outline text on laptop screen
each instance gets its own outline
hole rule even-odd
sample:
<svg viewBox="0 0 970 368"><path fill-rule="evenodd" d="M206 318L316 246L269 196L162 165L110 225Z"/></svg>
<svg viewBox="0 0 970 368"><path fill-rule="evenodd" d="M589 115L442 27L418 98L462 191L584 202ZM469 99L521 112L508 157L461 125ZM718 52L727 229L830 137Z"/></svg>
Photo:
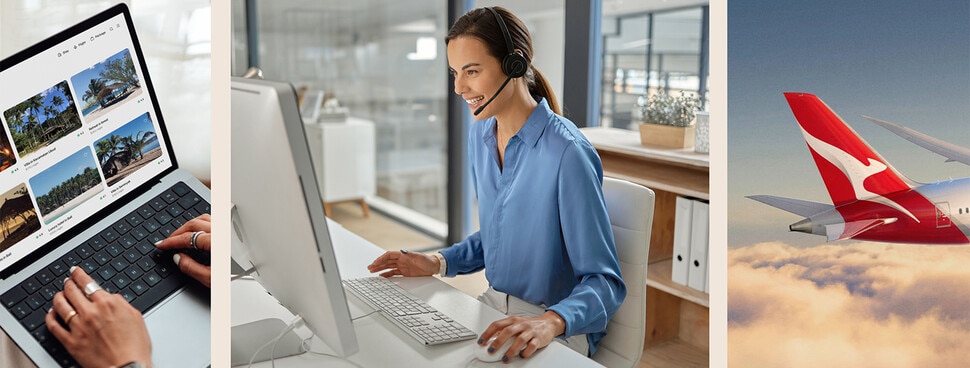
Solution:
<svg viewBox="0 0 970 368"><path fill-rule="evenodd" d="M147 83L124 15L119 15L96 25L23 61L0 70L0 167L0 270L9 266L172 166Z"/></svg>

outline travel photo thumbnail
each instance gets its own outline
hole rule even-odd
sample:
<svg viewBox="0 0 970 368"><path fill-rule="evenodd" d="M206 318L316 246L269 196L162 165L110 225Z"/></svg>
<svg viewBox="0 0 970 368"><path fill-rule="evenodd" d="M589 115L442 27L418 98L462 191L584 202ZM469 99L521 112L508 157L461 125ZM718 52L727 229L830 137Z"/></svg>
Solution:
<svg viewBox="0 0 970 368"><path fill-rule="evenodd" d="M26 184L22 183L0 195L0 251L4 251L42 228L29 191Z"/></svg>
<svg viewBox="0 0 970 368"><path fill-rule="evenodd" d="M63 81L8 109L4 113L14 144L21 158L25 158L32 153L44 148L81 127L81 122L67 81Z"/></svg>
<svg viewBox="0 0 970 368"><path fill-rule="evenodd" d="M104 116L118 106L132 100L141 93L140 80L128 49L124 49L102 62L96 64L72 77L71 81L78 93L81 103L83 116L89 121L94 121Z"/></svg>
<svg viewBox="0 0 970 368"><path fill-rule="evenodd" d="M10 143L5 125L0 124L0 173L17 163L17 159L14 152L15 148Z"/></svg>
<svg viewBox="0 0 970 368"><path fill-rule="evenodd" d="M153 123L147 112L137 118L96 141L94 147L107 184L111 186L150 162L162 156L162 151Z"/></svg>
<svg viewBox="0 0 970 368"><path fill-rule="evenodd" d="M37 196L37 203L45 224L49 224L72 209L101 192L105 188L97 169L94 156L90 149L85 147L30 179L30 184Z"/></svg>

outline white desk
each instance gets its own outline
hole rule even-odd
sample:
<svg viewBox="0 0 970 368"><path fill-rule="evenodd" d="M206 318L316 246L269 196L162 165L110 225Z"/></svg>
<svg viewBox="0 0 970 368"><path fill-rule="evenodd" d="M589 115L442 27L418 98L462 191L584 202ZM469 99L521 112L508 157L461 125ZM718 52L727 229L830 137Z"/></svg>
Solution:
<svg viewBox="0 0 970 368"><path fill-rule="evenodd" d="M378 313L369 316L354 321L360 351L347 359L365 367L431 366L444 367L507 367L601 367L597 363L556 342L543 349L527 360L517 359L507 365L500 362L486 363L473 360L474 340L434 346L423 346ZM440 311L479 334L484 331L491 322L501 319L504 315L434 277L416 278L394 278L396 282ZM257 282L249 280L237 280L232 283L232 326L267 318L279 318L286 322L291 321L293 316L276 302ZM365 267L384 251L383 250L343 228L338 224L328 221L342 278L347 279L372 276ZM304 354L275 360L278 367L353 367L349 363L333 358L310 354ZM363 315L371 310L352 297L348 297L352 318ZM295 331L303 338L311 336L309 330L303 326ZM269 362L262 362L254 367L270 367ZM314 350L318 350L322 342L314 340Z"/></svg>

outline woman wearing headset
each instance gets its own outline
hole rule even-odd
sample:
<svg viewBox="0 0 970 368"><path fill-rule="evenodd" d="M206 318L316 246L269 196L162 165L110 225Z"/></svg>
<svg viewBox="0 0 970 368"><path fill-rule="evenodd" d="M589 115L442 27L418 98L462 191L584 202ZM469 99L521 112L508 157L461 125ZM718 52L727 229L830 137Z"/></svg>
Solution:
<svg viewBox="0 0 970 368"><path fill-rule="evenodd" d="M497 349L509 339L515 339L502 360L508 363L516 355L527 358L556 339L582 354L591 356L605 333L607 322L623 301L626 291L620 276L619 264L602 193L602 166L596 151L572 122L561 116L557 101L543 75L529 63L533 55L531 37L523 23L506 9L496 7L471 10L456 21L445 38L450 69L455 78L455 93L461 96L479 121L472 126L468 142L473 181L479 203L480 231L451 247L433 255L402 251L385 253L367 267L372 272L384 271L380 276L452 276L485 270L490 287L479 299L510 316L490 324L477 342L482 346L495 336L489 347Z"/></svg>

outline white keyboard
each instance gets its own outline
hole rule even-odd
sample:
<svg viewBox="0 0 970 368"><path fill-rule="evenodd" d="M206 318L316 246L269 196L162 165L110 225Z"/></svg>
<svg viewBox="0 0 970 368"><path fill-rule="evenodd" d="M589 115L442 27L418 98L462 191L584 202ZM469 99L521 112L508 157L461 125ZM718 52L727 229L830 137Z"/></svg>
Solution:
<svg viewBox="0 0 970 368"><path fill-rule="evenodd" d="M345 288L370 306L381 311L384 316L415 339L426 345L433 345L472 339L476 337L475 333L432 307L388 279L381 277L371 277L343 281Z"/></svg>

